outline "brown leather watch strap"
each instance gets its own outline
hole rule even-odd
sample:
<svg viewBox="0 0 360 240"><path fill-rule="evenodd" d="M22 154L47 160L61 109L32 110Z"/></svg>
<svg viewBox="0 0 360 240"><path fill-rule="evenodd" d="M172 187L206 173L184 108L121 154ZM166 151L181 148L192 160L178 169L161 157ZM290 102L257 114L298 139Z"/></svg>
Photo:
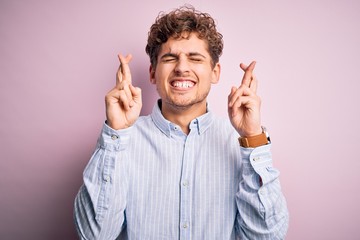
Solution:
<svg viewBox="0 0 360 240"><path fill-rule="evenodd" d="M238 141L239 139L240 146L247 148L251 147L252 148L268 144L269 142L269 141L267 137L265 132L264 132L260 134L255 136L249 137L239 137Z"/></svg>

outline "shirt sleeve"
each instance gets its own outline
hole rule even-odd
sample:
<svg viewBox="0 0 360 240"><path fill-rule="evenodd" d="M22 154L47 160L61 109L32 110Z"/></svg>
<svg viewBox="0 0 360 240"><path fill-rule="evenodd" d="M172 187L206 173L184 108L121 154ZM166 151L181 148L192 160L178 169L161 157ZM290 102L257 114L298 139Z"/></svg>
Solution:
<svg viewBox="0 0 360 240"><path fill-rule="evenodd" d="M241 148L242 162L242 176L239 185L239 190L236 196L237 205L239 212L237 218L237 229L242 239L284 239L288 228L289 217L285 198L282 193L279 178L279 171L272 166L271 144L253 148Z"/></svg>
<svg viewBox="0 0 360 240"><path fill-rule="evenodd" d="M98 139L96 148L92 156L83 173L83 183L75 199L74 208L74 220L80 239L116 239L125 225L124 211L126 206L127 180L126 172L125 168L126 164L126 153L123 151L129 143L131 128L116 131L112 129L104 123L100 136Z"/></svg>

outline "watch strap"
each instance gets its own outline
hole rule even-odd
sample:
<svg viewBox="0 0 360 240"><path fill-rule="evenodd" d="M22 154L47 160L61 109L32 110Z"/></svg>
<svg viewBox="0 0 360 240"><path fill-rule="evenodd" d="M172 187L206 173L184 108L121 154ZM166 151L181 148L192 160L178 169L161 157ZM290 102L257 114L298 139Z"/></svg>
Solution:
<svg viewBox="0 0 360 240"><path fill-rule="evenodd" d="M268 137L266 133L267 132L264 132L260 134L255 136L247 137L239 137L238 141L239 139L240 146L247 148L253 148L268 144L270 142Z"/></svg>

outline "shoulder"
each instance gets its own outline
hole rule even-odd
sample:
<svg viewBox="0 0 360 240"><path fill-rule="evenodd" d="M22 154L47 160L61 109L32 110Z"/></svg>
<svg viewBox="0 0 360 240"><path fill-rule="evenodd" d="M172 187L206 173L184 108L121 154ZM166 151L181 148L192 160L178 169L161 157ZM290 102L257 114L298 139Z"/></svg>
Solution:
<svg viewBox="0 0 360 240"><path fill-rule="evenodd" d="M226 117L218 116L214 115L213 120L213 128L218 129L222 131L225 131L231 133L236 133L236 132L231 123L228 117Z"/></svg>
<svg viewBox="0 0 360 240"><path fill-rule="evenodd" d="M153 123L152 119L150 115L145 115L147 116L140 116L134 124L134 128L137 129L146 128L152 125L153 125Z"/></svg>
<svg viewBox="0 0 360 240"><path fill-rule="evenodd" d="M220 139L224 142L225 142L232 141L230 142L236 141L239 136L239 135L232 125L229 119L230 118L218 116L213 116L213 120L211 126L210 126L208 134L217 136L215 137L219 139Z"/></svg>

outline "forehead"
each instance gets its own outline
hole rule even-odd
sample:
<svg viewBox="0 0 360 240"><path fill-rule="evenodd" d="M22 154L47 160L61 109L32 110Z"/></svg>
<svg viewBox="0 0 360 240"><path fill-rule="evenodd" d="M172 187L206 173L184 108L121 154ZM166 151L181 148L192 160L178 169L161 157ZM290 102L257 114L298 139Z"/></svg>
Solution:
<svg viewBox="0 0 360 240"><path fill-rule="evenodd" d="M206 40L198 38L196 34L195 33L191 33L188 37L184 37L177 39L173 38L169 38L168 41L163 44L162 45L160 49L159 56L160 56L165 53L169 53L178 54L184 53L187 54L196 52L199 53L203 54L205 56L209 56Z"/></svg>

